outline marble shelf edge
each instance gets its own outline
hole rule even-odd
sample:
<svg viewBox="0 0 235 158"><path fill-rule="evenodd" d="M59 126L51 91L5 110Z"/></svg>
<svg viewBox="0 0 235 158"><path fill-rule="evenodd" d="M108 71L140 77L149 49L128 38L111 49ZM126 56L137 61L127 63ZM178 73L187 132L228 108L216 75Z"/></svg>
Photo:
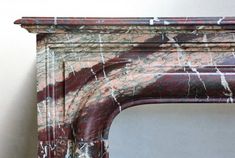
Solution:
<svg viewBox="0 0 235 158"><path fill-rule="evenodd" d="M30 32L37 33L37 80L39 140L38 145L38 158L74 158L78 157L87 158L108 158L108 137L109 129L113 120L122 110L134 106L153 103L233 103L235 91L235 21L235 17L112 17L24 17L14 22Z"/></svg>
<svg viewBox="0 0 235 158"><path fill-rule="evenodd" d="M224 26L224 27L235 24L235 17L23 17L14 22L15 24L19 24L30 32L37 33L61 33L60 31L56 31L57 26L67 26L67 32L75 26L112 26L169 26L175 26L179 25L183 26L187 26L194 25L192 26L201 25L213 25ZM43 29L37 29L37 27L41 28ZM45 26L45 29L42 27ZM77 27L75 29L79 28Z"/></svg>
<svg viewBox="0 0 235 158"><path fill-rule="evenodd" d="M203 25L203 24L208 25L206 24L213 25L224 25L228 24L230 25L235 23L235 18L233 17L24 17L20 19L19 19L14 22L15 24L34 25L150 25L190 25L194 24ZM149 23L152 21L154 23Z"/></svg>

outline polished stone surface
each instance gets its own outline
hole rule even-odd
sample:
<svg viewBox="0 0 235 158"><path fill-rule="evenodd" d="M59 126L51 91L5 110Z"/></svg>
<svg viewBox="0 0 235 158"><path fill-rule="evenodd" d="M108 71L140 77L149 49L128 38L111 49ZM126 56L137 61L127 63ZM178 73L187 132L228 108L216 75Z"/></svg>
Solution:
<svg viewBox="0 0 235 158"><path fill-rule="evenodd" d="M59 158L64 157L99 158L108 158L108 135L110 126L114 117L128 107L152 103L233 103L235 90L235 55L234 50L235 40L234 27L235 19L231 17L199 18L158 18L153 18L27 18L23 18L15 22L30 32L37 33L37 61L38 131L39 135L38 152L39 157Z"/></svg>

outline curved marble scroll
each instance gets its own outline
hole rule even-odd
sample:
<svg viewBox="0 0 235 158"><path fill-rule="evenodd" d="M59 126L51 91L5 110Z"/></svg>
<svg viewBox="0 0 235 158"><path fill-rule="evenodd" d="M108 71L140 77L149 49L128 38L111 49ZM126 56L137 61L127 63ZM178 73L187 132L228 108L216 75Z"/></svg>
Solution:
<svg viewBox="0 0 235 158"><path fill-rule="evenodd" d="M234 18L143 18L105 19L81 18L77 19L49 18L23 18L15 23L21 23L23 27L32 32L39 33L37 37L37 75L38 83L37 87L38 95L38 120L39 130L38 157L47 158L108 158L108 137L109 129L114 118L123 110L130 107L153 103L233 103L235 90L235 56L234 52L235 38L233 24Z"/></svg>

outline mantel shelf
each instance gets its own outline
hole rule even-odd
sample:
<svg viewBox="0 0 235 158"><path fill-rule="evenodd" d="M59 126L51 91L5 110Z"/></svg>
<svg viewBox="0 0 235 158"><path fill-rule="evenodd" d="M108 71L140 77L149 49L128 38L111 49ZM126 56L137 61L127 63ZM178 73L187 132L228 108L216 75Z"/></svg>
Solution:
<svg viewBox="0 0 235 158"><path fill-rule="evenodd" d="M15 21L15 24L30 25L228 25L235 24L235 18L233 17L24 17Z"/></svg>

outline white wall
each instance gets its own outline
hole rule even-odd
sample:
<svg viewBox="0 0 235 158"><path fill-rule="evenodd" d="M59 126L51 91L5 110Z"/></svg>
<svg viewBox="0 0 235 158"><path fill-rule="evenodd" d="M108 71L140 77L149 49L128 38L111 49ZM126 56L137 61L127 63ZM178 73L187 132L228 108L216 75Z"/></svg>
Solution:
<svg viewBox="0 0 235 158"><path fill-rule="evenodd" d="M213 104L208 105L196 104L173 104L169 105L149 105L141 107L136 107L132 109L128 109L116 117L112 125L110 133L110 157L113 158L230 158L235 157L235 148L234 150L235 142L235 105L229 105Z"/></svg>
<svg viewBox="0 0 235 158"><path fill-rule="evenodd" d="M35 57L35 35L27 33L26 31L13 24L14 20L23 16L218 16L235 15L235 2L232 0L169 0L144 0L140 1L136 0L115 0L117 1L105 0L94 1L88 0L69 0L65 1L51 0L23 0L19 1L15 0L0 0L0 11L1 15L0 20L0 72L1 70L0 80L0 158L31 158L36 157L36 106ZM123 157L133 157L133 153L138 153L139 157L150 157L152 151L162 157L168 157L163 155L164 153L171 154L172 147L169 140L174 139L173 145L180 145L184 144L187 148L180 147L172 153L178 153L180 149L183 153L196 151L197 148L202 147L200 156L205 153L204 158L213 152L222 152L216 157L231 157L235 151L224 153L224 147L218 146L218 142L215 142L214 137L211 137L207 127L230 127L230 131L224 130L219 131L218 139L227 147L233 143L234 138L231 137L231 131L234 131L233 121L235 117L233 114L234 108L229 106L230 111L219 107L213 108L207 108L205 112L203 107L197 107L200 109L188 108L192 116L184 113L188 112L182 107L174 108L162 107L160 108L156 106L150 110L144 108L130 109L119 116L115 121L111 130L111 158L120 158L120 152L126 153ZM185 141L192 138L188 138L180 143L181 137L172 135L181 127L191 133L186 136L196 136L196 141L204 134L197 131L205 128L207 136L204 145L200 146L200 143L196 145L189 144ZM163 127L152 127L157 119L159 125L164 125L169 122L169 131L165 131ZM125 142L121 145L127 150L123 152L119 145L121 140L120 137L124 137ZM139 113L142 121L134 122L135 113ZM145 136L140 133L141 131L148 132L152 136L145 139ZM193 121L196 125L201 123L199 130L189 123ZM216 151L207 152L203 149L209 146ZM144 146L139 143L149 139L150 146L146 141ZM197 114L205 118L205 122L196 116ZM143 155L134 149L143 150ZM126 140L128 138L136 141L130 142ZM159 115L153 117L153 111ZM185 156L173 154L174 157ZM124 127L129 132L123 132ZM140 140L137 140L139 134L141 134ZM156 147L162 151L160 154ZM153 135L155 139L150 139ZM173 112L178 111L177 115ZM212 118L218 121L214 122ZM180 126L175 125L180 124Z"/></svg>

